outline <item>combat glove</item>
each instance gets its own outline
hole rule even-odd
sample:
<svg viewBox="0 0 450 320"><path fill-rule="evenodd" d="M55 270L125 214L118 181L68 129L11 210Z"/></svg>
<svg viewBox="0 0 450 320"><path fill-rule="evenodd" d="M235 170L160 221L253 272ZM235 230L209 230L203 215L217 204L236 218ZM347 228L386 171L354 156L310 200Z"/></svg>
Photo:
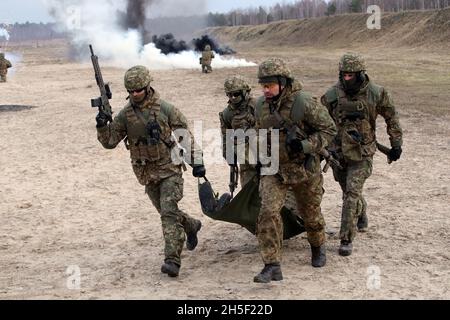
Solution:
<svg viewBox="0 0 450 320"><path fill-rule="evenodd" d="M294 139L290 141L289 142L289 147L292 153L298 154L303 152L304 151L302 141L298 139Z"/></svg>
<svg viewBox="0 0 450 320"><path fill-rule="evenodd" d="M109 122L109 118L105 113L101 112L100 111L96 117L97 127L98 128L102 128L106 126L107 126L108 122Z"/></svg>
<svg viewBox="0 0 450 320"><path fill-rule="evenodd" d="M390 151L388 157L390 161L396 161L400 159L402 152L402 148L400 147L393 147Z"/></svg>
<svg viewBox="0 0 450 320"><path fill-rule="evenodd" d="M197 165L193 167L193 176L197 178L202 178L206 176L206 169L204 165Z"/></svg>

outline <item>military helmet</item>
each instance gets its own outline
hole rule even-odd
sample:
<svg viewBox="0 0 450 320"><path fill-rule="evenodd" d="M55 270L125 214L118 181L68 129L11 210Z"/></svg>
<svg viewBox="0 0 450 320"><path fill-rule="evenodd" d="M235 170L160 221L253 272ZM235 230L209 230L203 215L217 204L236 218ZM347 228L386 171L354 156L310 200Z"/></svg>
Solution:
<svg viewBox="0 0 450 320"><path fill-rule="evenodd" d="M364 59L361 55L354 53L347 53L342 56L342 57L339 64L339 68L340 72L356 73L357 72L366 71L366 64Z"/></svg>
<svg viewBox="0 0 450 320"><path fill-rule="evenodd" d="M265 82L271 82L275 79L281 77L289 79L293 79L292 73L283 60L278 58L270 58L262 63L259 67L258 76L260 83Z"/></svg>
<svg viewBox="0 0 450 320"><path fill-rule="evenodd" d="M211 46L210 45L206 45L205 48L206 51L211 51Z"/></svg>
<svg viewBox="0 0 450 320"><path fill-rule="evenodd" d="M251 89L248 83L243 77L239 76L234 76L229 78L225 80L224 88L226 93L230 93L240 91L250 91Z"/></svg>
<svg viewBox="0 0 450 320"><path fill-rule="evenodd" d="M128 91L137 90L143 89L148 87L153 80L149 70L144 66L135 66L128 70L125 75L124 80L125 87Z"/></svg>

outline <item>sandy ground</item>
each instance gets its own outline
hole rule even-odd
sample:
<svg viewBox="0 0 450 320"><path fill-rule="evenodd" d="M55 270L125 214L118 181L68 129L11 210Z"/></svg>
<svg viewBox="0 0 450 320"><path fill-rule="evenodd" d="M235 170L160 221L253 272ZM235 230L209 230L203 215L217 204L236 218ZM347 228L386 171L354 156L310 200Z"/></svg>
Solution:
<svg viewBox="0 0 450 320"><path fill-rule="evenodd" d="M327 173L323 209L329 233L327 266L319 271L310 267L310 249L303 235L284 243L283 282L259 286L251 281L262 266L255 237L239 226L213 221L201 214L197 192L197 182L188 171L185 177L185 195L180 207L204 223L197 251L183 253L182 273L178 279L170 279L159 272L163 258L160 218L132 173L127 152L122 145L114 151L103 150L96 139L95 120L96 111L90 108L89 99L98 95L90 64L68 63L63 58L64 47L22 48L23 60L8 84L0 84L0 105L33 105L35 109L19 112L0 112L0 273L0 298L5 299L423 299L450 299L450 293L450 196L450 131L448 55L407 49L385 51L381 54L379 49L365 50L373 78L390 89L399 109L405 136L404 155L400 162L389 166L384 155L376 155L373 175L365 186L371 230L367 233L358 235L353 256L346 258L337 255L339 241L335 234L339 229L341 193L331 174ZM155 87L165 99L173 103L185 113L190 121L205 120L205 128L218 128L218 113L227 103L221 87L228 74L243 73L251 80L257 95L256 68L216 70L213 74L204 75L198 70L155 71ZM259 63L271 54L286 58L294 71L304 82L307 89L318 95L335 82L336 62L343 50L323 51L311 48L281 49L277 51L242 49L240 55ZM124 103L125 93L122 86L123 69L105 68L104 77L111 82L115 97L111 104L117 112ZM227 191L227 166L223 165L207 165L209 176L217 190ZM67 285L70 280L68 266L78 266L81 273L80 290L70 290ZM387 143L384 123L380 120L378 134L381 141Z"/></svg>

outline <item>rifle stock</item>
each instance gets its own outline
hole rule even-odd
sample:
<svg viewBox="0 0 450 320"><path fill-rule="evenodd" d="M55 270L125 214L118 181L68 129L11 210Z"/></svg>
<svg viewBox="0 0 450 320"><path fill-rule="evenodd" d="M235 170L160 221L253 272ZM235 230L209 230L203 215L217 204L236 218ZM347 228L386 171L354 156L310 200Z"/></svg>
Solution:
<svg viewBox="0 0 450 320"><path fill-rule="evenodd" d="M391 149L377 142L376 145L377 145L377 149L381 152L387 156L388 160L388 164L392 164L392 159L391 161L389 157L390 155L390 151Z"/></svg>
<svg viewBox="0 0 450 320"><path fill-rule="evenodd" d="M234 198L234 193L238 186L239 172L238 166L239 165L235 164L231 166L230 167L230 180L229 187L230 189L231 197Z"/></svg>

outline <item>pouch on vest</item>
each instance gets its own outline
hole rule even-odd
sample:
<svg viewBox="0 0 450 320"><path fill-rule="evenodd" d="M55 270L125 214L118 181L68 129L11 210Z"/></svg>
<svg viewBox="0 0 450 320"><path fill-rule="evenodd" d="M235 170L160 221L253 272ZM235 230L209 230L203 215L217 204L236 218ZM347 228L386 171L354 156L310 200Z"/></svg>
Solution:
<svg viewBox="0 0 450 320"><path fill-rule="evenodd" d="M342 152L345 160L356 161L362 161L362 137L358 130L357 130L356 126L347 126L343 129L341 141L342 141Z"/></svg>

